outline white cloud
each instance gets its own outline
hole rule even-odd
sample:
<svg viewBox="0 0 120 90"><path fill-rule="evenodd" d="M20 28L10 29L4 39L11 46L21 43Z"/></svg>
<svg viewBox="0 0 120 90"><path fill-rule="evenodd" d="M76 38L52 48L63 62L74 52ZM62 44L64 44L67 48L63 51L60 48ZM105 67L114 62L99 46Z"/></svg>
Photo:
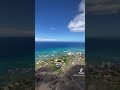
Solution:
<svg viewBox="0 0 120 90"><path fill-rule="evenodd" d="M120 13L120 0L86 0L86 13L93 14L100 14L98 15L103 14L103 15L106 14L113 14Z"/></svg>
<svg viewBox="0 0 120 90"><path fill-rule="evenodd" d="M50 30L56 30L56 28L52 27L50 27Z"/></svg>
<svg viewBox="0 0 120 90"><path fill-rule="evenodd" d="M46 41L56 41L56 39L52 39L44 38L35 38L36 43L37 42Z"/></svg>
<svg viewBox="0 0 120 90"><path fill-rule="evenodd" d="M34 30L22 30L15 28L0 28L0 37L33 37L34 35Z"/></svg>
<svg viewBox="0 0 120 90"><path fill-rule="evenodd" d="M84 32L85 30L85 2L86 1L82 0L79 5L79 11L78 15L75 16L73 20L70 21L68 27L70 30L70 31L77 32Z"/></svg>

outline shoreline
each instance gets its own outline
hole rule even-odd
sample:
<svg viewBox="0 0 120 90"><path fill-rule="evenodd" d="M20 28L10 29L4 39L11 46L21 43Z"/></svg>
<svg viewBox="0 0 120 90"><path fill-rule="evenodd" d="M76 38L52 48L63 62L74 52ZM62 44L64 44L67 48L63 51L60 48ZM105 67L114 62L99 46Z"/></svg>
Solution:
<svg viewBox="0 0 120 90"><path fill-rule="evenodd" d="M54 90L58 89L63 90L68 90L68 88L72 86L78 90L81 90L81 88L84 88L85 82L85 75L83 74L79 74L81 68L85 69L85 55L80 53L81 52L78 52L74 54L70 52L68 52L68 54L58 57L54 58L49 58L43 61L44 60L40 60L35 63L36 67L35 68L35 79L36 77L35 84L35 90ZM72 90L71 88L70 90Z"/></svg>
<svg viewBox="0 0 120 90"><path fill-rule="evenodd" d="M78 65L85 65L85 55L80 52L74 53L68 52L67 54L59 57L49 58L43 59L39 59L39 60L35 62L35 70L37 70L43 67L51 67L54 73L55 72L58 70L62 70L64 73L64 69L65 70L71 67L71 66Z"/></svg>

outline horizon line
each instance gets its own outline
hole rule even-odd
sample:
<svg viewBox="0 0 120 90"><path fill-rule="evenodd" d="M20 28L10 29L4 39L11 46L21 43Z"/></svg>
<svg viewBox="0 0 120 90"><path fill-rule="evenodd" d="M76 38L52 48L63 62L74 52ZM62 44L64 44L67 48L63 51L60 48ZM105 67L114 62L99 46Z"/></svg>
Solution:
<svg viewBox="0 0 120 90"><path fill-rule="evenodd" d="M37 42L78 42L85 43L85 41L34 41Z"/></svg>

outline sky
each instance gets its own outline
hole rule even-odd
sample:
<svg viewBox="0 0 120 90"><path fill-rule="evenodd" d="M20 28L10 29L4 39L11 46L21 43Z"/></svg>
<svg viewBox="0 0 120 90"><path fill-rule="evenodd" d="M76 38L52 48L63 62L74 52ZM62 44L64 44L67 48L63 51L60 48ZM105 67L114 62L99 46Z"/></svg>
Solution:
<svg viewBox="0 0 120 90"><path fill-rule="evenodd" d="M84 0L80 1L82 0L35 0L35 41L64 41L81 42L85 42L85 5Z"/></svg>
<svg viewBox="0 0 120 90"><path fill-rule="evenodd" d="M116 38L120 38L120 29L119 31L120 27L120 0L86 0L86 18L85 16L86 22L85 20L86 24L86 37L94 37L111 38L115 37Z"/></svg>
<svg viewBox="0 0 120 90"><path fill-rule="evenodd" d="M81 13L81 9L80 9L82 5L80 4L81 0L17 0L1 0L0 5L0 12L1 10L0 19L0 37L30 37L35 35L38 39L39 40L63 40L70 41L68 40L77 41L82 41L84 40L84 36L89 37L120 37L120 29L119 31L120 25L119 26L120 20L120 0L86 0L86 15L85 19L86 27L86 33L84 33L84 29L80 28L77 28L77 26L85 27L84 26L83 22L80 17L84 17L84 13L82 16ZM83 30L82 32L78 32L79 29ZM78 19L78 25L73 22L77 22ZM81 22L79 25L79 21ZM35 2L33 1L36 1L36 5ZM72 24L69 23L72 22Z"/></svg>
<svg viewBox="0 0 120 90"><path fill-rule="evenodd" d="M35 18L34 14L35 16L35 12L34 8L35 10L34 0L1 0L0 3L0 13L1 11L0 16L0 37L34 37L34 23L35 19L33 18Z"/></svg>

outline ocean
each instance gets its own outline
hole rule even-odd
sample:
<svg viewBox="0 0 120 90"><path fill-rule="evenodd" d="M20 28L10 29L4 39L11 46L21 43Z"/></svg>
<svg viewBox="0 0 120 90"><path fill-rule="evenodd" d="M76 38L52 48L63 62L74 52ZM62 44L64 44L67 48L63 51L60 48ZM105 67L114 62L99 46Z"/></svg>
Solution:
<svg viewBox="0 0 120 90"><path fill-rule="evenodd" d="M56 56L54 57L65 54L69 51L74 52L78 52L80 51L86 54L86 62L92 61L91 60L91 56L94 63L95 62L109 61L114 62L120 62L120 39L110 39L98 38L94 38L86 39L86 43L72 42L36 42L35 43L34 38L30 37L26 38L26 37L21 38L11 37L12 38L5 37L1 37L0 40L0 75L6 73L7 73L8 70L13 69L19 68L30 67L34 64L35 60L39 55L42 56L47 55L52 56ZM116 59L100 59L103 57L109 57L118 58ZM32 67L34 67L33 65Z"/></svg>
<svg viewBox="0 0 120 90"><path fill-rule="evenodd" d="M86 42L85 47L86 45L85 49L86 47L86 62L98 63L107 62L116 63L120 63L120 39L118 38L86 38Z"/></svg>
<svg viewBox="0 0 120 90"><path fill-rule="evenodd" d="M17 68L26 68L33 67L34 69L33 63L34 65L34 55L35 57L34 52L34 37L1 37L0 40L0 75L4 75L4 74L8 73L8 70L15 70Z"/></svg>
<svg viewBox="0 0 120 90"><path fill-rule="evenodd" d="M69 52L75 53L78 52L83 52L81 53L85 54L85 43L75 42L35 42L35 59L37 62L38 58L44 59L42 58L56 57L62 56L68 53Z"/></svg>

